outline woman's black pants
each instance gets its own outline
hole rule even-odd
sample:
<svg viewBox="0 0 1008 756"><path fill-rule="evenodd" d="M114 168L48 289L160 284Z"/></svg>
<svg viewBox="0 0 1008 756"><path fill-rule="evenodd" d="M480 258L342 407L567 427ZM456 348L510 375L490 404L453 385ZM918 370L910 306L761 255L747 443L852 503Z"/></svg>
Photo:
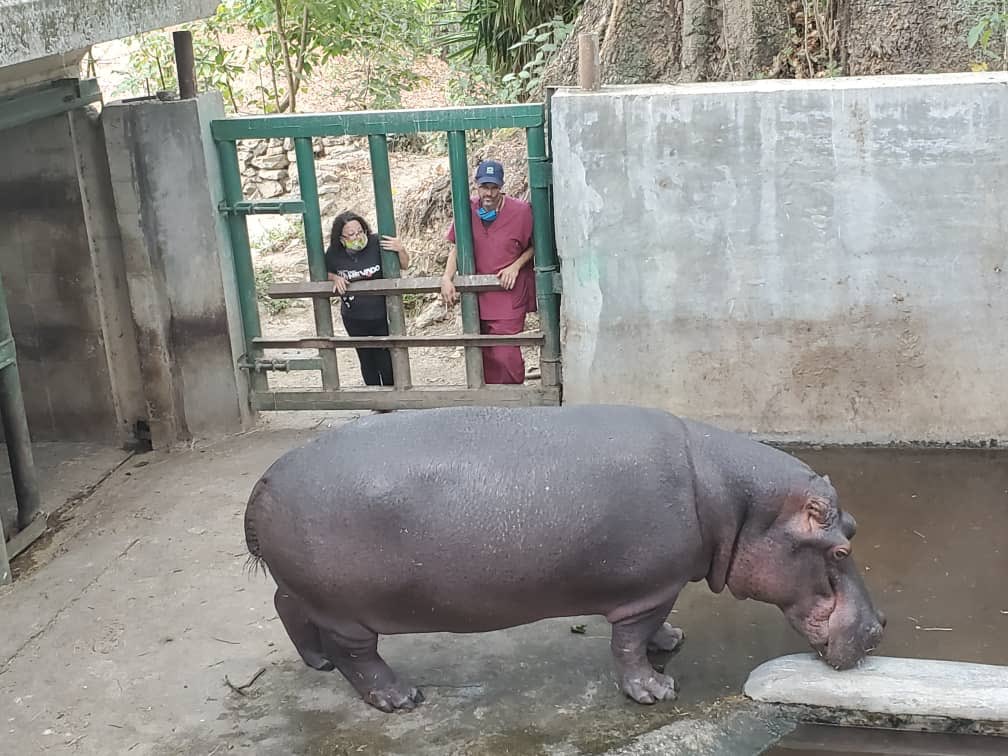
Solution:
<svg viewBox="0 0 1008 756"><path fill-rule="evenodd" d="M365 385L393 386L394 382L391 355L388 349L356 348ZM389 336L387 318L373 319L354 319L343 316L343 323L348 335L352 337L371 336Z"/></svg>

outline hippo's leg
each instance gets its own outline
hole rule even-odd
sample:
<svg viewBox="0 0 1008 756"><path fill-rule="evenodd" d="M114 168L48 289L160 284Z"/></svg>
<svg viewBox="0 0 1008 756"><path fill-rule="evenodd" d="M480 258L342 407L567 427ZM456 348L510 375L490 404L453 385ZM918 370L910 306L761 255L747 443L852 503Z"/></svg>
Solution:
<svg viewBox="0 0 1008 756"><path fill-rule="evenodd" d="M649 643L662 628L671 606L665 606L615 622L612 626L611 648L620 680L620 688L627 695L639 703L652 704L659 700L674 700L677 695L676 683L673 678L656 671L647 659L646 654ZM663 634L659 636L664 640L669 639Z"/></svg>
<svg viewBox="0 0 1008 756"><path fill-rule="evenodd" d="M305 663L310 667L322 671L332 671L335 667L334 663L325 656L319 629L309 618L304 610L301 600L282 588L278 588L275 594L274 602L278 614L293 644Z"/></svg>
<svg viewBox="0 0 1008 756"><path fill-rule="evenodd" d="M422 692L399 681L396 675L377 652L378 635L369 629L355 622L334 621L322 623L321 628L323 643L329 658L333 660L336 667L367 703L385 712L392 712L398 709L411 710L424 700Z"/></svg>
<svg viewBox="0 0 1008 756"><path fill-rule="evenodd" d="M664 621L648 642L647 651L653 653L674 653L680 649L685 639L684 633L681 628L675 627Z"/></svg>

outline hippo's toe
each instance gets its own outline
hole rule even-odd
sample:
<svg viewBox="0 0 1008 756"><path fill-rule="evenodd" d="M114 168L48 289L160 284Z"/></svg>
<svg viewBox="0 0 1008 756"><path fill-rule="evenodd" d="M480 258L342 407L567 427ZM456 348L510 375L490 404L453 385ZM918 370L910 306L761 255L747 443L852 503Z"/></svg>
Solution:
<svg viewBox="0 0 1008 756"><path fill-rule="evenodd" d="M671 701L677 698L678 687L674 679L661 673L654 672L645 677L629 676L624 677L620 686L623 692L638 703L645 704L652 704L657 701L666 700Z"/></svg>
<svg viewBox="0 0 1008 756"><path fill-rule="evenodd" d="M418 704L424 701L424 697L419 688L392 686L370 691L365 697L366 702L384 712L389 713L399 710L408 711L415 709Z"/></svg>

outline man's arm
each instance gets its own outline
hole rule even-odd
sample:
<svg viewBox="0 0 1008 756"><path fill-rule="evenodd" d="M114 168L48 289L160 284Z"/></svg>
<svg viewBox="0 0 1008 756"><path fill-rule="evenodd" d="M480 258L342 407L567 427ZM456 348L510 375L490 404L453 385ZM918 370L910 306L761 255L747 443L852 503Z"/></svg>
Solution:
<svg viewBox="0 0 1008 756"><path fill-rule="evenodd" d="M519 271L534 257L534 246L530 244L528 248L511 264L502 269L498 273L498 277L503 287L508 290L514 287Z"/></svg>
<svg viewBox="0 0 1008 756"><path fill-rule="evenodd" d="M453 247L447 258L444 274L441 279L441 294L443 301L446 306L453 306L458 299L458 295L453 282L454 277L457 271L457 249Z"/></svg>

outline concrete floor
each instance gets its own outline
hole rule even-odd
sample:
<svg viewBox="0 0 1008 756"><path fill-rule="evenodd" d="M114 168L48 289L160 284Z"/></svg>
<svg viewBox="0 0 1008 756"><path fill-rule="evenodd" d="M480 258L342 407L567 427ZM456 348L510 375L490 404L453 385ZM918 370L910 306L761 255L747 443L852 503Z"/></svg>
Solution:
<svg viewBox="0 0 1008 756"><path fill-rule="evenodd" d="M628 701L616 690L609 658L607 624L599 618L553 620L505 631L469 636L429 635L384 638L381 652L398 671L424 689L428 701L415 713L387 716L361 703L338 674L312 671L301 664L275 616L269 579L246 576L242 523L245 500L256 478L284 451L313 437L316 425L342 422L348 415L272 416L256 431L192 449L135 456L111 473L93 495L70 508L53 535L15 563L16 583L0 592L0 751L15 753L207 754L239 751L260 754L546 754L662 752L632 743L669 743L659 735L734 707L748 672L767 659L808 649L775 608L713 595L700 585L689 586L672 617L688 633L685 648L668 666L683 688L679 702L646 708ZM890 616L889 634L879 651L884 654L1008 664L1008 597L1002 583L1008 572L1008 455L993 452L809 451L796 452L832 479L861 524L854 548L878 603ZM241 686L256 678L241 696L226 684ZM586 634L569 632L577 621L586 624Z"/></svg>

